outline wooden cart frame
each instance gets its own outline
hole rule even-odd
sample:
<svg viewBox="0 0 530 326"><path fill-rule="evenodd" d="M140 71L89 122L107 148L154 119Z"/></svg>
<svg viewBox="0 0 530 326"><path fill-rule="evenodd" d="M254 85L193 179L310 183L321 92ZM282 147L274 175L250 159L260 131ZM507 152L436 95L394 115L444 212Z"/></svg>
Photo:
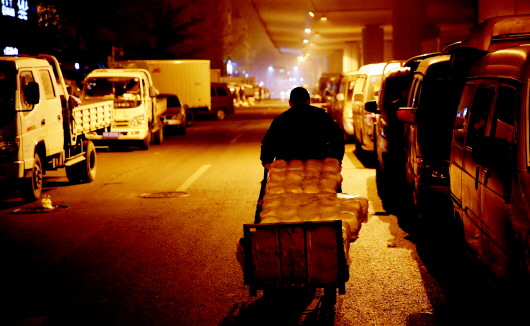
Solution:
<svg viewBox="0 0 530 326"><path fill-rule="evenodd" d="M338 289L340 295L345 293L345 283L349 277L349 272L346 260L342 230L342 221L331 221L264 224L244 224L244 237L241 242L244 249L244 283L249 285L250 296L257 296L257 290L291 288L331 288Z"/></svg>

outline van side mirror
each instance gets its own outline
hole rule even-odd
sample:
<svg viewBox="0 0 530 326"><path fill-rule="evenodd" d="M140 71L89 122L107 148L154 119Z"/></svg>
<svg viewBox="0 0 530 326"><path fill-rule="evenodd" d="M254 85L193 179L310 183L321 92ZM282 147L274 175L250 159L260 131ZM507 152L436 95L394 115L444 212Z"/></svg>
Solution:
<svg viewBox="0 0 530 326"><path fill-rule="evenodd" d="M24 95L26 99L27 103L34 105L39 103L40 99L40 91L39 86L37 82L29 82L26 86L24 90Z"/></svg>
<svg viewBox="0 0 530 326"><path fill-rule="evenodd" d="M415 122L415 116L416 110L411 107L401 107L396 111L397 119L399 120L406 123L411 123L411 124Z"/></svg>
<svg viewBox="0 0 530 326"><path fill-rule="evenodd" d="M380 112L379 108L378 107L377 103L374 99L374 101L369 101L365 103L365 109L368 113L369 112L376 114L379 114Z"/></svg>
<svg viewBox="0 0 530 326"><path fill-rule="evenodd" d="M505 169L509 161L511 146L509 142L505 139L493 137L479 137L474 143L472 151L472 160L476 163L487 167Z"/></svg>

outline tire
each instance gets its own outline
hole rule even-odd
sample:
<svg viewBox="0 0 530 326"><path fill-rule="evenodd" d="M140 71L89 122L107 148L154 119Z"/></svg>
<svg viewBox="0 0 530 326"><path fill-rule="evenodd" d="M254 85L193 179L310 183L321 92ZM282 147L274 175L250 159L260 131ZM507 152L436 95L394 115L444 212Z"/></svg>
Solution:
<svg viewBox="0 0 530 326"><path fill-rule="evenodd" d="M216 114L216 120L224 120L226 118L226 114L224 109L218 109L215 114Z"/></svg>
<svg viewBox="0 0 530 326"><path fill-rule="evenodd" d="M140 142L140 148L143 150L148 150L151 142L151 132L148 132L148 135L141 141Z"/></svg>
<svg viewBox="0 0 530 326"><path fill-rule="evenodd" d="M79 164L83 167L80 167L81 173L81 182L85 183L89 183L94 181L96 177L96 169L97 165L96 154L96 150L94 144L90 141L84 141L83 144L86 151L86 160L77 164Z"/></svg>
<svg viewBox="0 0 530 326"><path fill-rule="evenodd" d="M42 192L43 182L43 168L40 156L36 151L34 157L34 164L32 174L29 179L24 180L23 185L22 194L23 192L23 198L28 201L34 201L39 199Z"/></svg>
<svg viewBox="0 0 530 326"><path fill-rule="evenodd" d="M163 128L159 128L154 134L154 144L162 144L164 136L163 133Z"/></svg>
<svg viewBox="0 0 530 326"><path fill-rule="evenodd" d="M66 166L66 173L67 177L70 182L75 184L80 183L89 183L95 180L96 176L96 168L97 164L96 157L96 152L94 144L90 141L84 141L83 145L86 151L86 159L74 165L70 166Z"/></svg>

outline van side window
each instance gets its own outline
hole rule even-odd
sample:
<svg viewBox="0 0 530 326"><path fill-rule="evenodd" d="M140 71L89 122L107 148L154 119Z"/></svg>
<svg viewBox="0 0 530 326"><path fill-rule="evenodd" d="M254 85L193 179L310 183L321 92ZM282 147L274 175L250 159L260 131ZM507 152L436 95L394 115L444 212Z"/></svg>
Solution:
<svg viewBox="0 0 530 326"><path fill-rule="evenodd" d="M419 102L421 95L423 83L423 80L419 78L415 84L415 87L413 91L411 107L416 108L420 107L419 106Z"/></svg>
<svg viewBox="0 0 530 326"><path fill-rule="evenodd" d="M366 76L359 76L356 80L354 87L354 94L359 94L359 93L363 94L366 80Z"/></svg>
<svg viewBox="0 0 530 326"><path fill-rule="evenodd" d="M471 107L471 111L468 124L468 130L466 140L466 146L473 148L477 138L485 135L486 127L495 91L495 87L492 86L480 85L477 89L475 93Z"/></svg>
<svg viewBox="0 0 530 326"><path fill-rule="evenodd" d="M56 96L55 90L53 85L52 78L49 71L47 70L40 70L39 72L42 83L44 90L45 95L47 100L52 99L54 99Z"/></svg>
<svg viewBox="0 0 530 326"><path fill-rule="evenodd" d="M34 82L35 80L32 72L30 71L21 71L19 75L20 88L21 90L20 94L20 98L21 108L25 110L27 109L31 109L32 105L28 104L26 99L25 96L26 92L25 91L27 86L29 82Z"/></svg>
<svg viewBox="0 0 530 326"><path fill-rule="evenodd" d="M469 112L469 108L476 85L472 84L466 84L463 90L457 113L455 120L454 138L455 142L461 147L463 147L465 136L465 123Z"/></svg>
<svg viewBox="0 0 530 326"><path fill-rule="evenodd" d="M354 88L356 80L353 80L348 82L348 87L346 99L349 101L353 100Z"/></svg>
<svg viewBox="0 0 530 326"><path fill-rule="evenodd" d="M501 85L497 96L491 128L489 135L498 138L506 139L509 142L513 142L513 130L515 118L515 113L517 98L516 90L511 87Z"/></svg>

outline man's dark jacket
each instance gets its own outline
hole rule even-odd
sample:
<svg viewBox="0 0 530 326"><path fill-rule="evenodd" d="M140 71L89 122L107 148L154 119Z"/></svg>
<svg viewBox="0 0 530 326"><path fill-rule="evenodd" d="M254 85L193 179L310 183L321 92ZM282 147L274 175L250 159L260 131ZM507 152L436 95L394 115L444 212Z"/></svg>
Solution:
<svg viewBox="0 0 530 326"><path fill-rule="evenodd" d="M342 162L344 154L344 140L342 131L336 125L329 114L323 109L305 104L296 104L273 120L270 127L262 141L261 152L261 160L263 164L270 164L274 159L293 160L324 159L330 157L335 158Z"/></svg>

